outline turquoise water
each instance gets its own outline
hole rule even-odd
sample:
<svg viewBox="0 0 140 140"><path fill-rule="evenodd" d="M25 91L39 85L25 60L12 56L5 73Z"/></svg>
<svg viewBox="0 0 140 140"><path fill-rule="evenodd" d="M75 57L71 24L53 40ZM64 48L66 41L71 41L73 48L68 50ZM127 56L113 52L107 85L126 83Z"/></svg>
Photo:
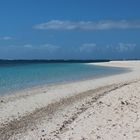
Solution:
<svg viewBox="0 0 140 140"><path fill-rule="evenodd" d="M23 89L31 87L38 85L41 85L46 84L46 85L59 83L64 82L74 81L84 79L92 78L96 78L102 76L124 72L125 70L121 68L107 67L98 66L94 65L90 65L81 63L55 63L49 64L51 63L47 63L25 64L27 63L21 64L17 64L13 63L15 64L5 64L7 65L2 64L2 66L0 63L0 95L6 94L12 92Z"/></svg>

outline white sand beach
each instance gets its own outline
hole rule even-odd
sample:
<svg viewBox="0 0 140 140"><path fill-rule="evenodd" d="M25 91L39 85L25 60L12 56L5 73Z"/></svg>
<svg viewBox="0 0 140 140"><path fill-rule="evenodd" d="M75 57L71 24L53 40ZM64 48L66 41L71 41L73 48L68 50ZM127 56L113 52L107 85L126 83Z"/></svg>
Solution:
<svg viewBox="0 0 140 140"><path fill-rule="evenodd" d="M0 140L97 140L95 139L104 140L140 140L140 61L110 61L112 62L96 63L96 65L122 67L131 69L129 72L93 79L58 85L47 87L44 86L26 90L20 93L16 93L8 96L0 97Z"/></svg>

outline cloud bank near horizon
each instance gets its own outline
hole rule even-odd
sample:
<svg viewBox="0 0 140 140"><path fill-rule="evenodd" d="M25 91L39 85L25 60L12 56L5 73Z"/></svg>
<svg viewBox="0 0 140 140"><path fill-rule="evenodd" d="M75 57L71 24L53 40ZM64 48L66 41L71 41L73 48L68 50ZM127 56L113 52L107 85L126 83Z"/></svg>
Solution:
<svg viewBox="0 0 140 140"><path fill-rule="evenodd" d="M140 29L140 20L109 20L93 21L79 21L75 22L77 21L63 20L51 20L45 23L38 24L33 27L34 29L43 30L92 30L90 31L98 30L102 30L119 29Z"/></svg>
<svg viewBox="0 0 140 140"><path fill-rule="evenodd" d="M10 36L1 36L0 39L1 40L8 41L6 40L11 40L14 39Z"/></svg>

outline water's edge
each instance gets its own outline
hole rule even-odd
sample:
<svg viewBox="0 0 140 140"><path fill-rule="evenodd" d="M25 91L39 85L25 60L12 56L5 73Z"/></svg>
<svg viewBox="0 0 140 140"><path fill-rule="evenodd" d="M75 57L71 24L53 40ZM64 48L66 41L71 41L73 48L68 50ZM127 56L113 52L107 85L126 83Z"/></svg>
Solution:
<svg viewBox="0 0 140 140"><path fill-rule="evenodd" d="M90 77L90 76L85 77L81 77L77 79L59 81L47 83L46 81L46 83L42 83L30 86L25 87L20 89L16 89L15 91L5 92L4 94L0 94L0 96L4 96L8 94L8 95L10 94L14 94L19 92L20 93L28 90L44 87L49 87L57 85L62 85L64 84L76 82L94 79L94 80L99 78L108 76L124 73L132 71L130 70L132 69L117 67L118 68L114 67L109 67L110 70L111 68L115 70L115 69L118 70L118 71L110 73L100 73L99 75L95 75ZM105 68L107 67L101 66L97 66L101 68ZM96 66L95 64L94 66Z"/></svg>

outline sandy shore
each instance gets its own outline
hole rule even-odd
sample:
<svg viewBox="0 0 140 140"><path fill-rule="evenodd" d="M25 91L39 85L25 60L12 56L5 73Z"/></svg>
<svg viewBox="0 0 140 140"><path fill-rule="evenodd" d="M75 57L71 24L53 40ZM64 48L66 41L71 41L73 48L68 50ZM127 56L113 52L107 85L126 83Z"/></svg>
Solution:
<svg viewBox="0 0 140 140"><path fill-rule="evenodd" d="M140 140L140 61L111 61L113 62L99 63L95 64L97 65L110 66L123 67L131 69L129 72L96 79L76 82L65 84L58 85L56 86L35 88L30 90L24 91L21 93L5 97L0 97L0 140L58 140L97 140L95 139L104 140Z"/></svg>

